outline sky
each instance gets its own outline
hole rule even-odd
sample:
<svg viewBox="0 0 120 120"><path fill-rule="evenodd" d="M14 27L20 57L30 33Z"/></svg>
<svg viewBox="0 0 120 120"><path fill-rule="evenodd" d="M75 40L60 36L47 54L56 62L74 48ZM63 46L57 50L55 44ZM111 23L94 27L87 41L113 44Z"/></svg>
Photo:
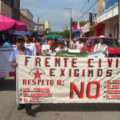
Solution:
<svg viewBox="0 0 120 120"><path fill-rule="evenodd" d="M50 20L49 21L51 28L52 31L62 31L67 28L69 27L70 19L70 14L69 10L64 9L67 8L72 8L72 14L73 20L80 21L81 19L83 19L83 13L85 11L96 1L94 0L89 0L90 1L88 4L88 0L25 0L21 0L21 8L24 9L29 9L33 15L34 17L35 22L37 17L41 18L40 19L40 22L41 24L45 22L46 20ZM87 19L87 17L88 13L84 15L84 20L86 16ZM81 18L79 19L78 19L79 17ZM82 18L80 16L81 16L82 15ZM96 5L95 6L96 8Z"/></svg>

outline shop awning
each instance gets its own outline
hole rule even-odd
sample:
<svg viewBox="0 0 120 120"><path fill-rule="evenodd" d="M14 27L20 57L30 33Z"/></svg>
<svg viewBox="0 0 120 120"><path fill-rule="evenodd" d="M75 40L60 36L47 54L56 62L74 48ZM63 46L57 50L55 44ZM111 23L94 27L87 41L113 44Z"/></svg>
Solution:
<svg viewBox="0 0 120 120"><path fill-rule="evenodd" d="M22 23L23 22L16 21L15 30L18 31L27 31L27 27L26 24Z"/></svg>
<svg viewBox="0 0 120 120"><path fill-rule="evenodd" d="M10 29L14 29L18 31L27 31L27 27L26 24L20 22L5 16L1 14L0 15L0 31L5 31Z"/></svg>
<svg viewBox="0 0 120 120"><path fill-rule="evenodd" d="M73 32L78 32L83 30L83 27L73 26L72 29Z"/></svg>
<svg viewBox="0 0 120 120"><path fill-rule="evenodd" d="M92 25L91 28L99 28L104 27L104 24L94 24L96 25Z"/></svg>

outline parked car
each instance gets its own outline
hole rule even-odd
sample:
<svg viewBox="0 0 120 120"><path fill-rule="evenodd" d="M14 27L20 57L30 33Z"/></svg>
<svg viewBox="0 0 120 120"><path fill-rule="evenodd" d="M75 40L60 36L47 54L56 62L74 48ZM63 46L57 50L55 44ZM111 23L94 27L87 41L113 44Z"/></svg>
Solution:
<svg viewBox="0 0 120 120"><path fill-rule="evenodd" d="M107 46L108 44L108 51L109 57L120 57L120 41L119 43L118 39L113 38L109 38L105 37L104 40L104 42ZM97 37L90 37L88 41L86 42L85 47L87 50L87 52L93 52L94 50L95 45L99 43L99 38Z"/></svg>

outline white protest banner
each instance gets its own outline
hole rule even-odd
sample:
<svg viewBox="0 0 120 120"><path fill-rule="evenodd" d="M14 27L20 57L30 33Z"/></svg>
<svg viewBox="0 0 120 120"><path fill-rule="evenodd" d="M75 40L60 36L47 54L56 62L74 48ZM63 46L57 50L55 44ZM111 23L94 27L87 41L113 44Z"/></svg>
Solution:
<svg viewBox="0 0 120 120"><path fill-rule="evenodd" d="M7 47L0 47L0 78L4 78L14 76L15 74L15 68L11 67L9 61L8 62L9 57L12 52L12 51L16 50L16 46L9 46Z"/></svg>
<svg viewBox="0 0 120 120"><path fill-rule="evenodd" d="M13 46L1 47L0 48L0 78L4 78L14 76L15 74L15 68L11 67L9 62L9 58L12 52L17 49L17 46L15 45L11 45ZM33 55L36 55L36 51L35 44L25 44L25 47L31 50Z"/></svg>
<svg viewBox="0 0 120 120"><path fill-rule="evenodd" d="M68 58L60 57L53 57L21 56L17 56L17 61L19 65L17 68L17 99L18 103L72 103L120 103L120 58L100 59L77 58L67 57Z"/></svg>
<svg viewBox="0 0 120 120"><path fill-rule="evenodd" d="M25 44L25 47L31 50L32 54L32 55L36 55L36 48L34 43L30 44Z"/></svg>
<svg viewBox="0 0 120 120"><path fill-rule="evenodd" d="M105 58L105 55L101 52L92 52L88 53L88 58Z"/></svg>

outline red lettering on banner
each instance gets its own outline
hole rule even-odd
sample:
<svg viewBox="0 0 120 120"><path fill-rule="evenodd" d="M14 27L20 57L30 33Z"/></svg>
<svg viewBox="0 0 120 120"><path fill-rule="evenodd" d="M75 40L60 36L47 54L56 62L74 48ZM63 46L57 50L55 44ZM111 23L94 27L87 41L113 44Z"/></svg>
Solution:
<svg viewBox="0 0 120 120"><path fill-rule="evenodd" d="M115 67L118 68L118 59L116 59L116 63Z"/></svg>
<svg viewBox="0 0 120 120"><path fill-rule="evenodd" d="M48 59L49 60L51 59L49 58L45 58L44 61L45 59L44 63L45 61L44 66L46 67L50 67Z"/></svg>
<svg viewBox="0 0 120 120"><path fill-rule="evenodd" d="M27 66L28 61L29 63L28 59L32 58L30 57L26 57L25 55L25 58L24 65Z"/></svg>
<svg viewBox="0 0 120 120"><path fill-rule="evenodd" d="M55 67L57 67L57 63L58 64L60 68L60 58L55 58Z"/></svg>
<svg viewBox="0 0 120 120"><path fill-rule="evenodd" d="M70 58L64 58L64 67L67 67L67 60Z"/></svg>
<svg viewBox="0 0 120 120"><path fill-rule="evenodd" d="M26 97L29 95L27 93L23 93L23 96Z"/></svg>
<svg viewBox="0 0 120 120"><path fill-rule="evenodd" d="M85 70L83 68L82 73L82 77L86 76L85 75Z"/></svg>
<svg viewBox="0 0 120 120"><path fill-rule="evenodd" d="M98 98L100 94L100 82L94 81L93 82L89 82L88 84L87 91L87 97L90 98ZM91 88L92 85L96 85L97 86L96 95L92 95L90 94Z"/></svg>
<svg viewBox="0 0 120 120"><path fill-rule="evenodd" d="M24 102L27 102L29 100L26 98L24 98Z"/></svg>
<svg viewBox="0 0 120 120"><path fill-rule="evenodd" d="M69 77L71 77L71 69L69 69Z"/></svg>
<svg viewBox="0 0 120 120"><path fill-rule="evenodd" d="M35 66L41 66L40 61L41 63L41 59L39 57L35 57Z"/></svg>
<svg viewBox="0 0 120 120"><path fill-rule="evenodd" d="M100 69L101 65L101 59L99 59L99 63L98 66Z"/></svg>
<svg viewBox="0 0 120 120"><path fill-rule="evenodd" d="M46 63L47 59L45 57L44 61L44 65L46 68Z"/></svg>
<svg viewBox="0 0 120 120"><path fill-rule="evenodd" d="M70 90L70 98L73 99L74 91L75 91L79 98L83 98L84 92L84 82L81 83L81 91L79 91L77 87L73 81L70 86L71 87Z"/></svg>
<svg viewBox="0 0 120 120"><path fill-rule="evenodd" d="M88 68L91 67L95 67L91 65L91 61L95 59L88 59Z"/></svg>
<svg viewBox="0 0 120 120"><path fill-rule="evenodd" d="M23 81L23 85L27 85L27 80L25 78Z"/></svg>
<svg viewBox="0 0 120 120"><path fill-rule="evenodd" d="M51 76L52 69L50 69L49 72L49 76Z"/></svg>
<svg viewBox="0 0 120 120"><path fill-rule="evenodd" d="M89 76L90 70L88 70L88 78Z"/></svg>
<svg viewBox="0 0 120 120"><path fill-rule="evenodd" d="M112 59L107 59L108 65L108 67L111 67L112 65Z"/></svg>
<svg viewBox="0 0 120 120"><path fill-rule="evenodd" d="M23 88L24 93L25 92L29 92L30 90L30 88Z"/></svg>

